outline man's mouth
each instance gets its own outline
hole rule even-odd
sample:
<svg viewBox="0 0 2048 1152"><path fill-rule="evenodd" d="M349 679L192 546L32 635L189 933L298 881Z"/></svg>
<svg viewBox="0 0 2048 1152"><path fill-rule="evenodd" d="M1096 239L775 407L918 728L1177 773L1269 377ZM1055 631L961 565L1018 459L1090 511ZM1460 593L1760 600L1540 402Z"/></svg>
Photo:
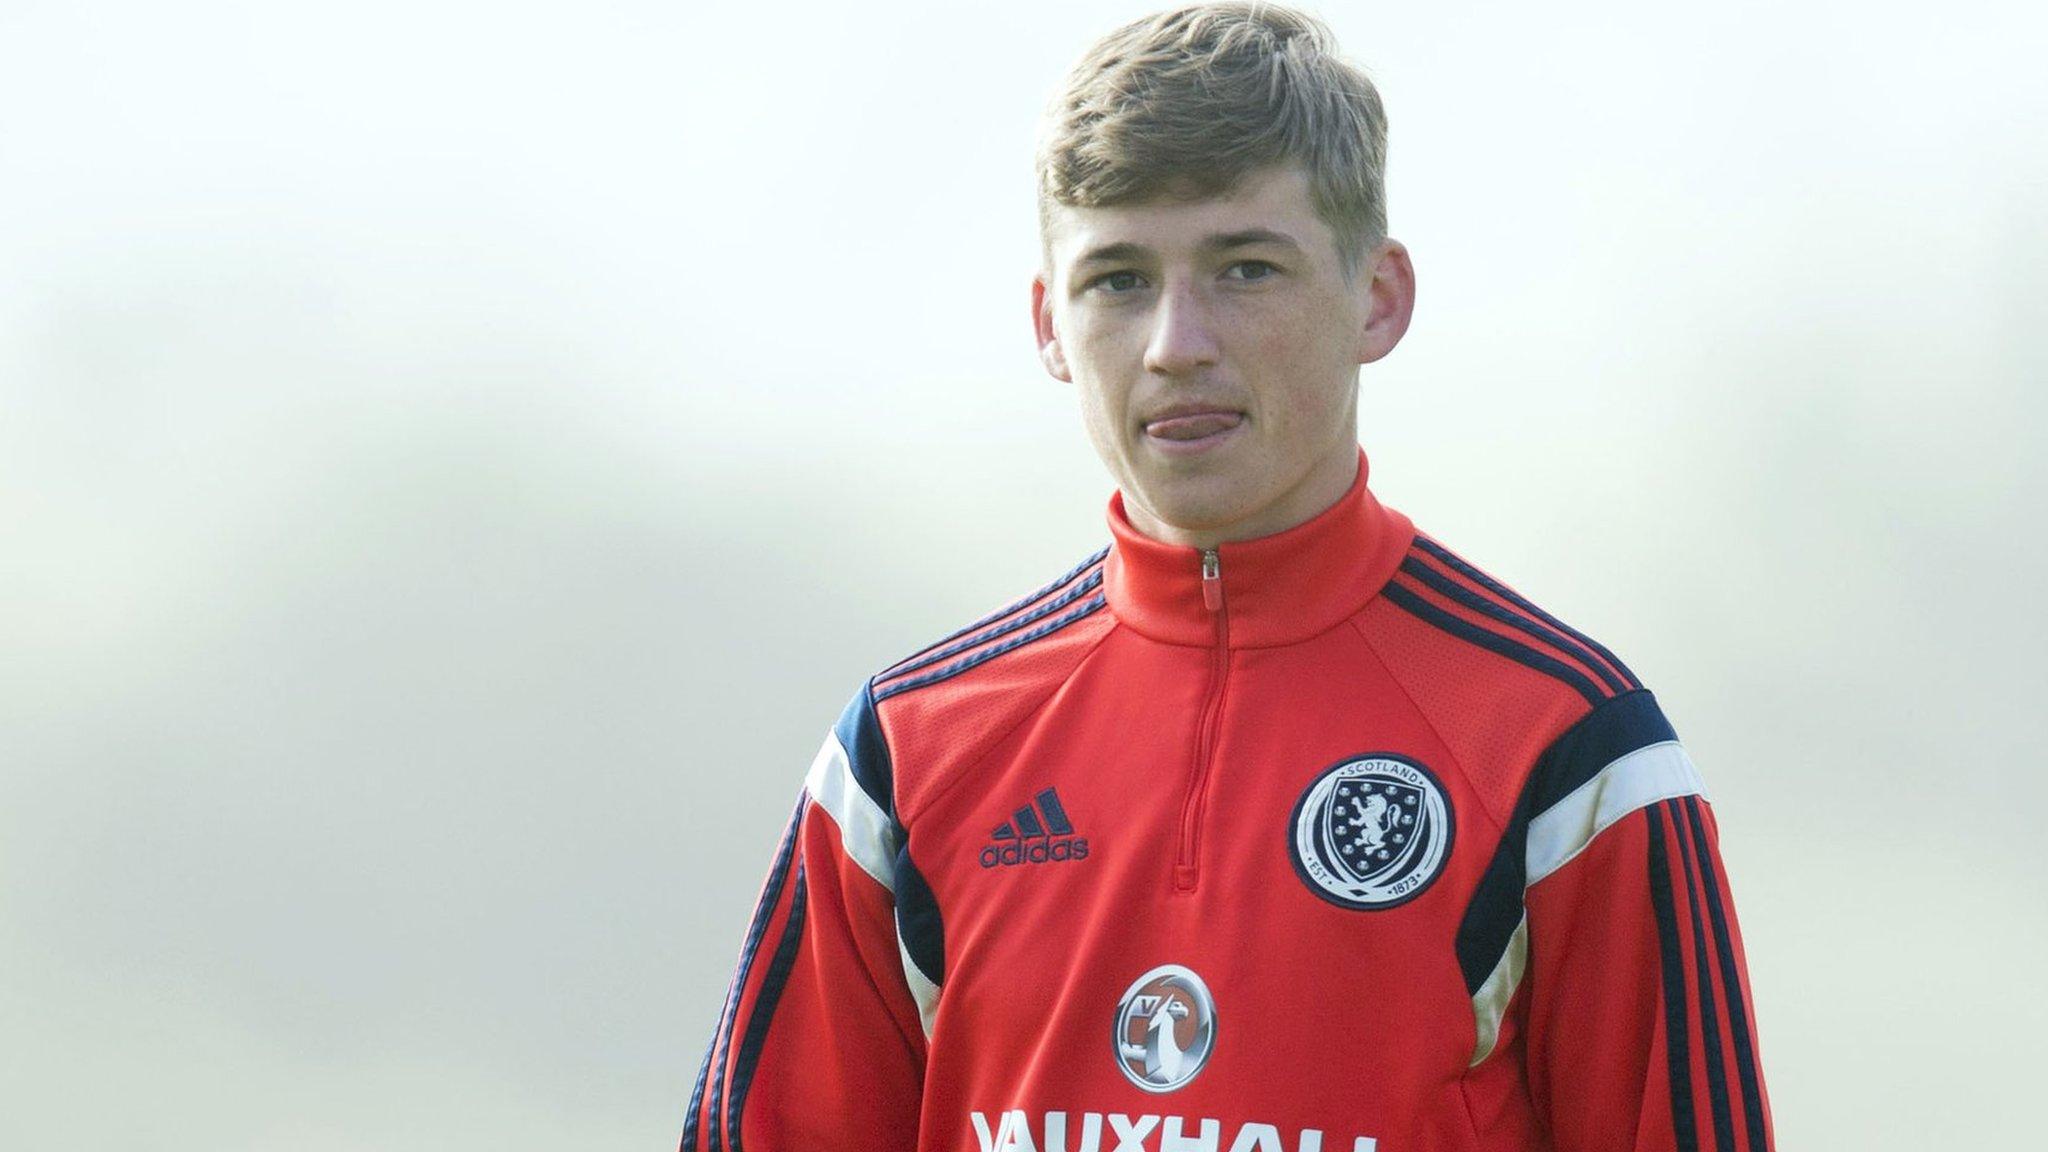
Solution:
<svg viewBox="0 0 2048 1152"><path fill-rule="evenodd" d="M1243 421L1244 413L1235 411L1214 410L1168 416L1150 421L1144 427L1147 435L1165 441L1188 442L1203 440L1233 430Z"/></svg>

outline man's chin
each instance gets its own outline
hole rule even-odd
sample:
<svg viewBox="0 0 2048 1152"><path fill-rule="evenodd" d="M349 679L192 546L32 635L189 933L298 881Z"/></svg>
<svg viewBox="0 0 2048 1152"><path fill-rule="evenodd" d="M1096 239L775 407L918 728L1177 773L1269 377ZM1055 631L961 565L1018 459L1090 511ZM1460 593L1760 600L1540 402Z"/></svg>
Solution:
<svg viewBox="0 0 2048 1152"><path fill-rule="evenodd" d="M1202 474L1154 475L1144 485L1141 493L1146 507L1156 519L1183 534L1205 534L1229 528L1252 511L1249 486L1234 474L1217 470L1203 470Z"/></svg>

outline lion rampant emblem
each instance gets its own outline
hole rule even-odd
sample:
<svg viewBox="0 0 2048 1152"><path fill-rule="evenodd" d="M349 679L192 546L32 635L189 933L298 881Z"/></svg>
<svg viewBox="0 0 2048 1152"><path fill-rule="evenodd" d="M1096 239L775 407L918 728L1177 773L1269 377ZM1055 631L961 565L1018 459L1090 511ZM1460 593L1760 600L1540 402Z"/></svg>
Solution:
<svg viewBox="0 0 2048 1152"><path fill-rule="evenodd" d="M1346 823L1359 830L1357 843L1369 852L1383 848L1394 821L1399 818L1385 797L1374 793L1361 802L1355 795L1350 802L1353 812Z"/></svg>

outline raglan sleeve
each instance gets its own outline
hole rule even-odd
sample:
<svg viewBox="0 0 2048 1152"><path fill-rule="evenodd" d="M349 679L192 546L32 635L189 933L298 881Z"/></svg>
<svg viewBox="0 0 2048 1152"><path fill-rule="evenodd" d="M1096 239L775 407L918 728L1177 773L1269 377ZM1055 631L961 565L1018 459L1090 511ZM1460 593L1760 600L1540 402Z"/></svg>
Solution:
<svg viewBox="0 0 2048 1152"><path fill-rule="evenodd" d="M1668 1152L1711 1148L1725 1152L1767 1152L1773 1143L1744 952L1714 820L1698 772L1650 693L1639 689L1608 700L1559 738L1546 755L1528 803L1525 898L1528 960L1527 1063L1530 1092L1560 1152Z"/></svg>
<svg viewBox="0 0 2048 1152"><path fill-rule="evenodd" d="M863 1152L916 1146L926 1049L926 1021L934 1006L938 973L927 976L912 951L934 966L942 950L918 917L924 886L908 863L905 831L894 815L890 758L867 688L862 688L823 742L769 869L711 1040L690 1094L680 1152Z"/></svg>

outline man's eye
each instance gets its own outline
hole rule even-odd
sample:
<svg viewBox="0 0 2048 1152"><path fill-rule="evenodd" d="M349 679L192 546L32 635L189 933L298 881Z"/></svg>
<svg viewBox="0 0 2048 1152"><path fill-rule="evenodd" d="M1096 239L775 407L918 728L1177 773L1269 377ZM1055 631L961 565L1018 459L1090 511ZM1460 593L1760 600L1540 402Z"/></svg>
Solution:
<svg viewBox="0 0 2048 1152"><path fill-rule="evenodd" d="M1232 264L1226 273L1234 278L1247 281L1265 279L1279 271L1275 266L1264 261L1254 260L1247 260Z"/></svg>
<svg viewBox="0 0 2048 1152"><path fill-rule="evenodd" d="M1121 293L1133 290L1142 284L1142 276L1132 271L1125 270L1107 273L1095 279L1092 286L1104 288L1113 293Z"/></svg>

